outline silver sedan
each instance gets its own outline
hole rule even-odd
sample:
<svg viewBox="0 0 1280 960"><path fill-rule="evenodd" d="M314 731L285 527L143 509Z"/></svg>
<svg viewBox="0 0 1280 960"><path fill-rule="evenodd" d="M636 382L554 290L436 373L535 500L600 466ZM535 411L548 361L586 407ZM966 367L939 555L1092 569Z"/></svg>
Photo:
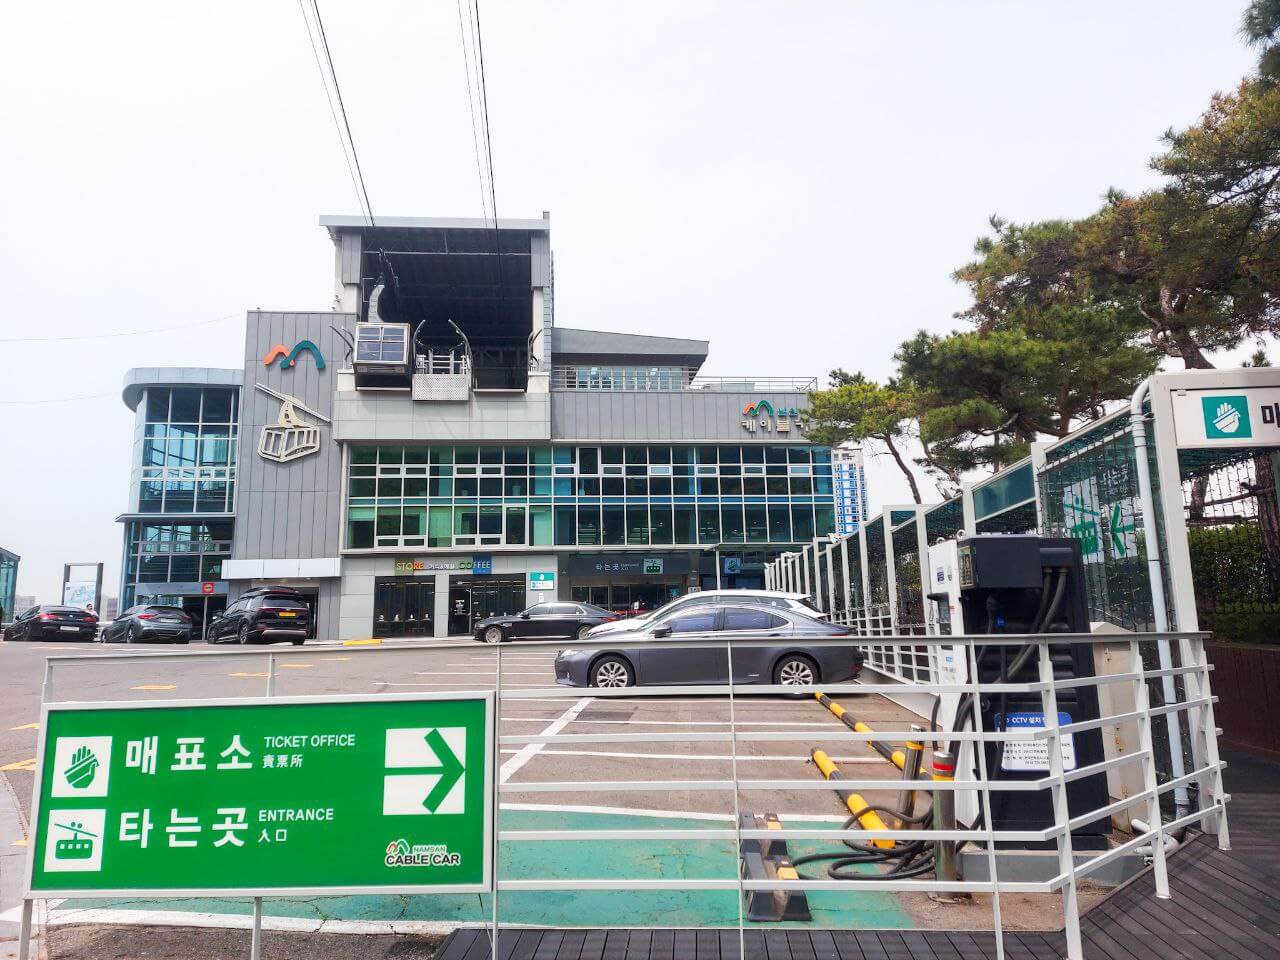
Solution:
<svg viewBox="0 0 1280 960"><path fill-rule="evenodd" d="M671 614L609 637L610 647L563 649L555 661L556 683L569 686L624 687L638 684L653 685L726 684L729 658L726 646L686 647L672 642L653 642L673 638L695 641L777 639L769 645L733 645L734 682L738 684L774 684L797 685L845 682L857 676L864 662L863 652L854 645L806 645L807 639L849 636L846 629L787 609L717 603Z"/></svg>

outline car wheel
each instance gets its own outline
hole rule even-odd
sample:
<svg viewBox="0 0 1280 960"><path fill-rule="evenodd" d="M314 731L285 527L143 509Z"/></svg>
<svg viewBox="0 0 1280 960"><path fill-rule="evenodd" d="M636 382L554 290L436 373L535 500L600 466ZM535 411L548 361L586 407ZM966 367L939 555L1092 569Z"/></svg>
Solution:
<svg viewBox="0 0 1280 960"><path fill-rule="evenodd" d="M125 642L129 644L138 643L137 629L131 626L128 630L126 634Z"/></svg>
<svg viewBox="0 0 1280 960"><path fill-rule="evenodd" d="M305 640L301 639L295 639L291 641L293 646L302 646Z"/></svg>
<svg viewBox="0 0 1280 960"><path fill-rule="evenodd" d="M504 639L504 635L502 629L496 626L492 626L485 629L482 635L484 642L492 644L501 643Z"/></svg>
<svg viewBox="0 0 1280 960"><path fill-rule="evenodd" d="M620 657L612 655L608 655L596 661L592 666L590 680L592 686L602 688L617 688L633 686L635 682L634 674L630 664Z"/></svg>
<svg viewBox="0 0 1280 960"><path fill-rule="evenodd" d="M247 645L249 642L249 628L248 624L243 624L240 629L237 636L238 638L238 643L242 645Z"/></svg>
<svg viewBox="0 0 1280 960"><path fill-rule="evenodd" d="M584 624L579 627L576 632L576 639L579 641L583 641L587 639L587 635L594 626L589 624Z"/></svg>
<svg viewBox="0 0 1280 960"><path fill-rule="evenodd" d="M818 670L815 663L808 657L797 654L789 654L780 659L774 670L774 684L790 686L812 685L819 681Z"/></svg>

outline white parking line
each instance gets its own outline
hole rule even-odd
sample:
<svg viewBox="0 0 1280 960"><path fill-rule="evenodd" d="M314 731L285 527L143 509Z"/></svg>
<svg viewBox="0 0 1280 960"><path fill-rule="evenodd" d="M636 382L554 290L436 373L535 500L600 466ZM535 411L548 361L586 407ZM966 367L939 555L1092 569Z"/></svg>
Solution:
<svg viewBox="0 0 1280 960"><path fill-rule="evenodd" d="M574 722L596 724L640 725L661 726L706 726L729 727L730 721L653 720L641 719L609 719L575 718ZM825 723L794 721L774 721L750 719L738 719L736 725L740 727L747 725L778 727L776 726L810 728L833 730L832 725ZM533 716L509 716L505 715L500 718L504 721L521 721L534 722L543 721L548 718Z"/></svg>
<svg viewBox="0 0 1280 960"><path fill-rule="evenodd" d="M560 750L544 749L540 755L544 757L555 755L606 758L679 760L694 761L730 761L734 759L732 755L708 754L686 754L592 751L586 750ZM737 761L767 761L808 762L810 758L806 756L766 755L738 754ZM884 760L878 756L863 756L861 757L832 757L833 762L847 764L863 763L870 764L885 764ZM515 748L504 748L501 752L514 754L519 751Z"/></svg>
<svg viewBox="0 0 1280 960"><path fill-rule="evenodd" d="M500 783L504 783L543 749L544 743L526 744L513 756L500 767ZM560 716L539 733L543 736L552 736L562 731L584 709L592 702L592 698L585 698L566 709Z"/></svg>
<svg viewBox="0 0 1280 960"><path fill-rule="evenodd" d="M555 812L626 815L678 819L708 820L734 822L733 813L717 813L705 812L571 804L573 805L503 802L500 806L501 810L547 811ZM838 815L807 813L778 813L784 827L788 822L797 820L828 823L843 823L848 819L848 815Z"/></svg>

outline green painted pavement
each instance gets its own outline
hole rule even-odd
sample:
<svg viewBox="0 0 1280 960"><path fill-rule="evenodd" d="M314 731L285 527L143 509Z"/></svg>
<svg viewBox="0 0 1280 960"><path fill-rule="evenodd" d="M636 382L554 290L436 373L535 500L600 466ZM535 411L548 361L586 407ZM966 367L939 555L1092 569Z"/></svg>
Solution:
<svg viewBox="0 0 1280 960"><path fill-rule="evenodd" d="M590 830L671 829L672 841L533 841L504 843L501 850L501 875L506 878L626 878L685 879L733 876L739 867L733 843L678 839L678 830L709 827L711 821L637 815L504 810L501 817L503 829L536 830L575 829ZM503 892L499 908L502 923L543 926L732 927L739 922L736 891L570 891ZM482 922L491 919L490 897L475 895L398 896L394 895L264 899L264 912L270 916L328 920ZM846 891L813 891L809 895L813 926L852 929L911 928L912 922L894 894L853 889ZM250 912L250 902L243 898L208 897L177 900L146 900L115 898L66 900L57 911L80 909L160 910L243 915ZM799 856L830 845L791 843L792 855ZM800 827L830 827L830 823L795 821L788 825Z"/></svg>

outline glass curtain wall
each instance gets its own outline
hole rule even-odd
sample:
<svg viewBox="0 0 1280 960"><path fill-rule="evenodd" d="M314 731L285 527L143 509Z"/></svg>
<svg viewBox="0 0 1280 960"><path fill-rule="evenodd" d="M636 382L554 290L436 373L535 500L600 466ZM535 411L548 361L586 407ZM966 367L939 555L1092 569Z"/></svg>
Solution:
<svg viewBox="0 0 1280 960"><path fill-rule="evenodd" d="M347 549L400 548L697 545L807 542L834 529L830 449L806 446L505 446L353 446L348 475Z"/></svg>
<svg viewBox="0 0 1280 960"><path fill-rule="evenodd" d="M221 580L222 562L230 556L233 525L232 520L183 523L132 521L128 524L128 535L124 595L121 600L121 610L131 606L139 592L138 584L177 583L191 583Z"/></svg>
<svg viewBox="0 0 1280 960"><path fill-rule="evenodd" d="M228 513L233 512L238 418L238 390L226 388L151 388L146 391L142 470L138 509L139 513Z"/></svg>

